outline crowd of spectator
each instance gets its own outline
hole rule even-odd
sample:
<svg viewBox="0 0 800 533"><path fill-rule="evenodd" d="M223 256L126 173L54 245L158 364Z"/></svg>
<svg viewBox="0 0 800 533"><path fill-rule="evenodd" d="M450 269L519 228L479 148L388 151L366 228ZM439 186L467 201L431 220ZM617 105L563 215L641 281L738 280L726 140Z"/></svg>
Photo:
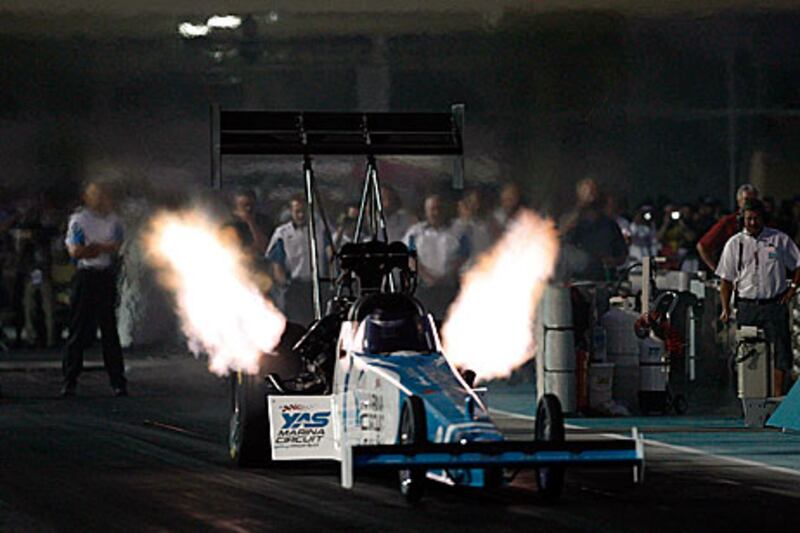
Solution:
<svg viewBox="0 0 800 533"><path fill-rule="evenodd" d="M641 261L644 256L660 256L666 258L665 269L713 272L721 248L709 245L709 235L728 239L727 229L712 229L733 222L738 232L737 213L727 212L720 202L710 197L702 198L694 203L665 201L644 203L631 212L621 207L623 199L604 193L592 177L578 182L573 209L558 219L563 251L558 271L563 278L611 281L625 268ZM419 282L417 296L440 318L458 291L459 276L498 239L518 209L527 204L518 184L508 183L496 189L469 188L459 192L435 192L415 198L415 205L403 205L397 192L387 185L382 187L388 237L392 240L401 240L416 252L416 267ZM292 266L307 261L306 242L294 247L295 253L287 253L289 228L298 229L306 222L290 217L281 230L275 232L265 252L267 258L279 265L281 272L275 278L286 294L295 282L306 294L310 285L310 270L305 267L287 275ZM319 259L321 266L330 260L332 250L353 239L358 214L358 201L344 204L334 221L330 238L321 233L318 240L328 253ZM782 229L795 238L800 238L800 197L782 203L780 210L774 210L775 202L766 197L765 203L770 210L768 223ZM302 198L295 198L289 206L289 212L306 207ZM739 196L742 201L753 194L754 188L744 187ZM317 225L319 232L324 225L320 221ZM281 299L279 288L276 299Z"/></svg>
<svg viewBox="0 0 800 533"><path fill-rule="evenodd" d="M573 208L557 219L563 250L558 272L566 278L610 281L620 271L647 256L664 256L670 269L713 272L722 245L739 226L736 212L728 212L720 202L708 196L694 202L652 201L627 210L624 199L604 192L592 177L578 182ZM440 318L457 292L460 275L498 239L519 208L527 204L518 183L507 183L501 186L432 193L403 198L390 186L381 186L388 239L404 241L417 254L418 297ZM64 246L67 220L74 206L59 205L44 195L0 204L0 347L19 346L49 347L61 343L69 320L69 284L75 268ZM257 264L264 290L295 320L307 323L311 317L311 263L308 252L304 195L295 195L270 216L261 207L273 200L246 188L232 193L226 231L241 242ZM317 262L321 275L331 274L332 251L354 238L359 201L340 203L339 210L329 221L320 219L316 223L321 252ZM800 237L800 196L777 203L773 198L763 197L767 225L781 230L797 241ZM738 192L740 202L757 193L745 187Z"/></svg>
<svg viewBox="0 0 800 533"><path fill-rule="evenodd" d="M71 209L59 204L57 200L46 194L33 197L26 197L0 206L0 327L0 348L8 349L12 347L55 347L61 340L61 335L69 320L69 287L76 266L70 261L64 242L68 219ZM13 335L6 335L6 329L13 331Z"/></svg>
<svg viewBox="0 0 800 533"><path fill-rule="evenodd" d="M667 268L692 272L704 271L711 274L715 269L723 246L732 235L742 229L740 208L747 200L758 197L758 190L750 185L744 185L737 191L737 209L733 211L727 210L715 198L705 197L694 203L676 204L665 200L659 204L642 204L629 217L617 213L616 220L628 245L628 262L640 261L645 255L666 257ZM800 196L782 202L777 210L774 198L768 196L761 199L766 209L765 224L788 234L796 243L800 240ZM615 213L613 208L608 211L609 216Z"/></svg>
<svg viewBox="0 0 800 533"><path fill-rule="evenodd" d="M417 297L437 316L441 317L457 293L460 274L474 262L501 234L523 203L519 187L515 184L507 184L499 190L497 208L486 202L487 192L479 189L469 189L456 195L451 192L432 192L420 197L419 205L407 207L393 188L385 185L380 188L387 236L390 241L402 241L417 254L413 265L418 275ZM302 287L305 294L309 291L310 273L308 269L293 269L289 267L303 263L303 257L308 255L306 241L293 247L294 253L289 252L289 242L300 242L301 236L293 236L293 231L306 222L298 222L294 218L276 230L265 252L267 258L275 263L278 273L292 271L291 276L276 275L277 287L274 298L280 302L283 296L284 306L290 319L298 319L302 322L308 316L292 317L288 294L296 284ZM319 262L330 261L333 251L354 238L358 214L358 202L354 201L344 206L334 225L331 239L322 234L317 240L328 253ZM300 206L301 199L293 198L290 211ZM375 237L367 231L359 237L365 241ZM333 265L326 265L322 268L331 270Z"/></svg>

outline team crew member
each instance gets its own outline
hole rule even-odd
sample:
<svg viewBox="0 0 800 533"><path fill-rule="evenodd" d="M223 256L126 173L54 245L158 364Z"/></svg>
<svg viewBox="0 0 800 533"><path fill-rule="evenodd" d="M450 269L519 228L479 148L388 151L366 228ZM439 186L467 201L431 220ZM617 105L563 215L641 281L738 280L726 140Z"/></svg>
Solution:
<svg viewBox="0 0 800 533"><path fill-rule="evenodd" d="M499 238L514 218L519 210L523 205L522 193L518 184L513 183L506 183L502 188L499 195L499 205L492 215L492 220L495 237Z"/></svg>
<svg viewBox="0 0 800 533"><path fill-rule="evenodd" d="M465 270L475 263L478 257L491 247L493 241L490 224L481 216L482 206L482 201L478 190L473 189L464 193L457 203L457 211L458 215L451 225L451 229L459 239L465 238L469 246L469 256L461 270Z"/></svg>
<svg viewBox="0 0 800 533"><path fill-rule="evenodd" d="M417 217L408 211L403 207L395 190L391 187L387 185L381 185L381 191L382 205L385 219L388 238L390 242L401 240L411 226L417 222Z"/></svg>
<svg viewBox="0 0 800 533"><path fill-rule="evenodd" d="M717 270L717 263L718 255L730 238L736 234L740 229L740 222L741 210L745 202L752 199L757 199L759 195L758 191L752 184L743 184L737 191L737 203L738 207L737 211L729 215L723 217L718 221L701 237L696 246L696 249L700 257L711 271Z"/></svg>
<svg viewBox="0 0 800 533"><path fill-rule="evenodd" d="M716 272L721 279L722 321L727 322L731 315L731 295L736 287L737 325L755 326L763 329L767 340L773 345L774 361L774 395L781 396L789 382L785 379L792 365L792 357L789 325L788 304L795 295L800 278L800 251L795 243L784 232L764 227L764 206L758 199L751 199L743 205L744 230L732 237L725 245ZM786 271L792 272L792 280L787 287Z"/></svg>
<svg viewBox="0 0 800 533"><path fill-rule="evenodd" d="M418 295L425 307L437 318L443 318L448 306L457 294L459 270L470 255L469 244L466 238L457 234L445 224L446 220L442 198L438 194L428 195L425 201L425 220L414 225L407 232L403 240L410 250L416 251L416 269L421 280Z"/></svg>
<svg viewBox="0 0 800 533"><path fill-rule="evenodd" d="M273 280L283 292L283 310L289 320L303 324L309 324L313 319L311 259L306 214L306 203L304 197L297 195L290 202L290 221L276 228L267 247L266 257L272 262ZM320 251L319 265L322 276L327 272L327 251L329 247L319 223L316 231ZM277 298L279 305L281 298Z"/></svg>
<svg viewBox="0 0 800 533"><path fill-rule="evenodd" d="M63 360L63 386L61 392L63 396L74 396L78 377L82 369L84 348L90 344L99 326L101 331L103 358L115 396L126 396L127 392L122 353L116 325L115 308L117 297L116 262L123 239L123 228L120 220L113 210L113 201L108 184L92 180L84 189L84 207L75 212L70 218L65 243L71 257L77 261L77 271L74 277L71 298L71 317L69 333Z"/></svg>
<svg viewBox="0 0 800 533"><path fill-rule="evenodd" d="M563 236L563 257L574 277L591 280L606 280L613 276L616 268L624 263L629 250L619 226L604 213L601 193L594 177L587 177L578 182L576 186L576 204L574 210L562 217L560 224L560 230ZM634 224L630 231L634 234ZM635 241L635 235L631 238Z"/></svg>
<svg viewBox="0 0 800 533"><path fill-rule="evenodd" d="M238 238L243 246L259 256L263 256L267 248L269 231L267 222L256 211L257 198L253 189L243 188L236 191L233 197L232 219L225 225L237 232Z"/></svg>

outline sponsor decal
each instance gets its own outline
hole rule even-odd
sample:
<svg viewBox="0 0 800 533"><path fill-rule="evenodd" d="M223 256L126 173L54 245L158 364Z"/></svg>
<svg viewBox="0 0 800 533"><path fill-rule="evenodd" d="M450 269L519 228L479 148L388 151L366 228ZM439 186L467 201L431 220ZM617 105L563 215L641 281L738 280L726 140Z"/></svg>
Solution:
<svg viewBox="0 0 800 533"><path fill-rule="evenodd" d="M296 447L316 447L320 445L325 437L330 421L331 411L304 412L300 409L285 409L298 406L288 405L282 409L283 426L279 430L274 442L275 446Z"/></svg>
<svg viewBox="0 0 800 533"><path fill-rule="evenodd" d="M362 431L379 431L382 429L384 420L384 415L382 414L371 412L366 413L362 413L360 418L361 424L360 423Z"/></svg>
<svg viewBox="0 0 800 533"><path fill-rule="evenodd" d="M272 458L276 460L288 460L337 458L338 454L334 447L334 435L338 421L331 396L320 396L288 397L274 396L269 398L270 435Z"/></svg>
<svg viewBox="0 0 800 533"><path fill-rule="evenodd" d="M358 395L357 410L356 415L361 431L381 431L384 421L384 401L382 395L377 393L361 392Z"/></svg>
<svg viewBox="0 0 800 533"><path fill-rule="evenodd" d="M283 430L284 429L315 428L326 427L330 421L331 412L329 411L311 413L307 412L297 413L291 413L287 412L281 413L284 420Z"/></svg>

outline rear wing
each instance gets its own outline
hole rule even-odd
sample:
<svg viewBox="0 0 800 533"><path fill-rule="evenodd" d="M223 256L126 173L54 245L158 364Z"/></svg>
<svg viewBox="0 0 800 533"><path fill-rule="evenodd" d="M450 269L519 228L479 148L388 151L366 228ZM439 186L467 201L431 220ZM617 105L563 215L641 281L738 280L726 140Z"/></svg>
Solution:
<svg viewBox="0 0 800 533"><path fill-rule="evenodd" d="M258 111L219 111L220 149L222 154L340 155L459 155L463 153L461 132L454 113L389 113L315 112L300 111L282 112Z"/></svg>
<svg viewBox="0 0 800 533"><path fill-rule="evenodd" d="M450 113L434 112L342 112L223 110L215 104L211 108L212 186L221 188L221 164L223 155L302 155L308 157L316 155L356 155L369 156L392 155L431 156L458 156L458 161L454 168L454 188L463 188L463 148L464 104L452 105Z"/></svg>

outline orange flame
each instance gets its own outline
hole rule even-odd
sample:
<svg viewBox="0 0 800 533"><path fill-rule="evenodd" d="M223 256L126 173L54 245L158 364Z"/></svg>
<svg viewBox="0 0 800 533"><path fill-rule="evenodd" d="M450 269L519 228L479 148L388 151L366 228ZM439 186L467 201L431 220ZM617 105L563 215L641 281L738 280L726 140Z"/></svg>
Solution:
<svg viewBox="0 0 800 533"><path fill-rule="evenodd" d="M230 370L257 373L261 354L271 352L279 342L285 327L286 319L259 290L253 276L246 267L246 259L236 246L221 237L218 225L199 211L175 213L160 213L153 218L144 240L149 260L159 271L159 278L163 285L174 294L183 333L187 336L189 348L196 355L204 351L209 357L209 369L216 374L225 376Z"/></svg>
<svg viewBox="0 0 800 533"><path fill-rule="evenodd" d="M508 376L515 369L527 361L533 355L533 320L536 307L555 265L558 252L558 235L552 221L543 219L530 211L524 209L517 216L506 232L495 246L479 258L477 262L463 277L460 293L450 308L442 332L444 352L454 366L474 370L477 378L483 380Z"/></svg>

